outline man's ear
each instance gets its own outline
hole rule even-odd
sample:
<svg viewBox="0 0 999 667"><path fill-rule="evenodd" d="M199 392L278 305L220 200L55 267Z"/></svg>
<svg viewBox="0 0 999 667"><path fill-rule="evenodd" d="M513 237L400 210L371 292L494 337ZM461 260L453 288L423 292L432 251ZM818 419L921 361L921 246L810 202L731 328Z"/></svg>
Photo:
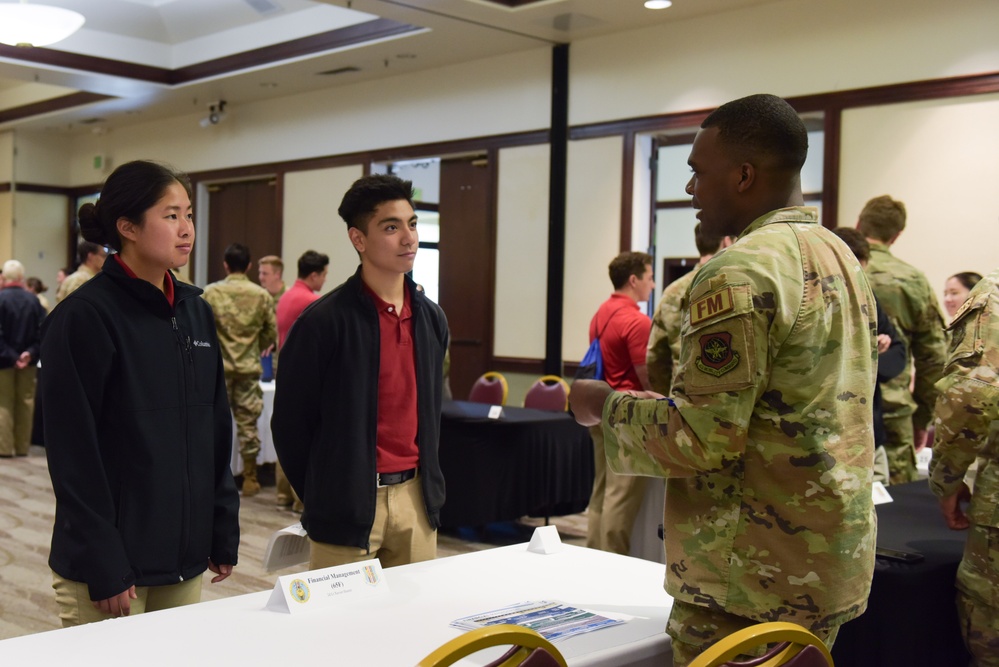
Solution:
<svg viewBox="0 0 999 667"><path fill-rule="evenodd" d="M348 236L355 250L360 253L364 251L366 238L363 232L357 227L350 227L348 230Z"/></svg>
<svg viewBox="0 0 999 667"><path fill-rule="evenodd" d="M737 185L738 192L742 193L747 191L754 183L757 176L756 170L754 165L748 162L744 162L739 167L739 179Z"/></svg>

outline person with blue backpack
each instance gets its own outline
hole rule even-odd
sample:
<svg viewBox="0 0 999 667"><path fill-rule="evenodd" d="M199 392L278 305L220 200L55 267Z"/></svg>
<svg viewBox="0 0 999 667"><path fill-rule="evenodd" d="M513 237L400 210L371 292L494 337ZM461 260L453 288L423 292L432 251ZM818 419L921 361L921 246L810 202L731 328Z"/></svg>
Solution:
<svg viewBox="0 0 999 667"><path fill-rule="evenodd" d="M609 275L615 291L600 307L591 322L589 331L591 349L580 368L600 368L602 379L617 391L649 389L649 383L646 365L646 352L652 321L639 307L639 303L648 301L655 287L652 268L653 257L643 252L623 252L609 264ZM615 473L607 469L602 428L598 425L590 429L594 445L595 479L588 511L587 547L628 555L630 549L631 529L644 497L646 478Z"/></svg>

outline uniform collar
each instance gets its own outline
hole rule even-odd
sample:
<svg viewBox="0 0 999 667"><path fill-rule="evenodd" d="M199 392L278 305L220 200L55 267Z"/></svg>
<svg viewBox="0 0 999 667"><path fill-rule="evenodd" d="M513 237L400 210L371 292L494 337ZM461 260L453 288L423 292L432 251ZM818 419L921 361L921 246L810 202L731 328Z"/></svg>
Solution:
<svg viewBox="0 0 999 667"><path fill-rule="evenodd" d="M817 207L801 206L783 208L769 212L753 221L738 237L740 239L757 230L767 225L778 223L819 224L819 215Z"/></svg>

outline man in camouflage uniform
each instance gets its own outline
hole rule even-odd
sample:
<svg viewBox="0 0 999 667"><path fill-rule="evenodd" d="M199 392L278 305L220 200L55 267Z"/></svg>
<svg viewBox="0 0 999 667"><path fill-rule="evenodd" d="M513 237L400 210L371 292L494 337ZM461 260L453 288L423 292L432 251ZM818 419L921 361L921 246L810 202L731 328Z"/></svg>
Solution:
<svg viewBox="0 0 999 667"><path fill-rule="evenodd" d="M647 371L651 390L667 395L672 384L673 373L679 364L680 344L681 302L686 295L698 270L720 250L731 245L731 238L727 236L722 237L706 234L698 222L694 229L695 243L701 259L688 273L669 284L664 290L653 318L646 358Z"/></svg>
<svg viewBox="0 0 999 667"><path fill-rule="evenodd" d="M873 296L855 256L818 222L817 209L803 207L799 173L807 152L807 131L788 103L772 95L756 95L725 104L706 118L694 141L689 161L694 174L687 188L705 231L720 235L738 235L738 241L701 267L683 304L680 362L670 399L614 392L600 382L575 382L569 397L578 421L588 425L603 417L609 466L619 471L667 477L665 510L666 590L675 600L666 632L673 638L674 666L684 666L714 642L735 630L765 621L791 621L807 627L831 645L841 624L865 611L874 567L875 521L871 492L873 445L871 402L874 389L876 351Z"/></svg>
<svg viewBox="0 0 999 667"><path fill-rule="evenodd" d="M999 667L999 433L994 426L999 420L999 270L995 270L975 287L949 327L951 338L949 358L943 377L937 384L939 395L935 410L935 439L930 467L930 487L940 500L941 509L950 527L957 530L970 528L963 559L957 573L957 605L965 642L978 667ZM964 482L965 474L977 457L979 466L972 495ZM960 505L970 497L970 504L966 515Z"/></svg>
<svg viewBox="0 0 999 667"><path fill-rule="evenodd" d="M101 272L107 254L104 248L95 242L81 241L78 246L78 257L80 264L77 270L67 276L59 286L56 296L57 303L61 301L91 278Z"/></svg>
<svg viewBox="0 0 999 667"><path fill-rule="evenodd" d="M235 243L226 248L224 255L225 279L208 285L203 296L213 308L222 355L229 402L234 418L244 466L242 491L244 496L256 495L261 489L256 473L260 442L256 423L263 410L263 394L259 385L262 369L260 359L261 353L276 342L276 324L272 299L266 290L250 281L246 274L250 265L249 251L245 246Z"/></svg>
<svg viewBox="0 0 999 667"><path fill-rule="evenodd" d="M857 228L870 242L870 259L866 271L880 306L887 313L910 353L911 359L902 373L882 385L882 397L885 427L888 435L886 446L892 485L916 480L915 451L925 446L927 430L936 397L934 385L940 377L945 359L944 325L935 294L924 274L891 254L890 249L905 227L906 213L903 203L885 195L870 199L860 213ZM913 368L915 372L914 391L909 391Z"/></svg>

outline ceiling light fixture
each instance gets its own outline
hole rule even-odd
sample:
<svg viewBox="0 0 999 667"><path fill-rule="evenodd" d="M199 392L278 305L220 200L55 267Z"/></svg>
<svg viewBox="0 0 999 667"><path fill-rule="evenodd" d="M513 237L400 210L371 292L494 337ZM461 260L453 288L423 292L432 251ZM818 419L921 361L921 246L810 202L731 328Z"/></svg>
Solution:
<svg viewBox="0 0 999 667"><path fill-rule="evenodd" d="M0 43L15 46L29 47L50 45L65 39L81 28L85 22L85 17L77 12L57 7L37 4L29 4L23 0L19 2L0 2Z"/></svg>
<svg viewBox="0 0 999 667"><path fill-rule="evenodd" d="M649 9L663 9L671 7L673 3L671 0L646 0L644 6Z"/></svg>

